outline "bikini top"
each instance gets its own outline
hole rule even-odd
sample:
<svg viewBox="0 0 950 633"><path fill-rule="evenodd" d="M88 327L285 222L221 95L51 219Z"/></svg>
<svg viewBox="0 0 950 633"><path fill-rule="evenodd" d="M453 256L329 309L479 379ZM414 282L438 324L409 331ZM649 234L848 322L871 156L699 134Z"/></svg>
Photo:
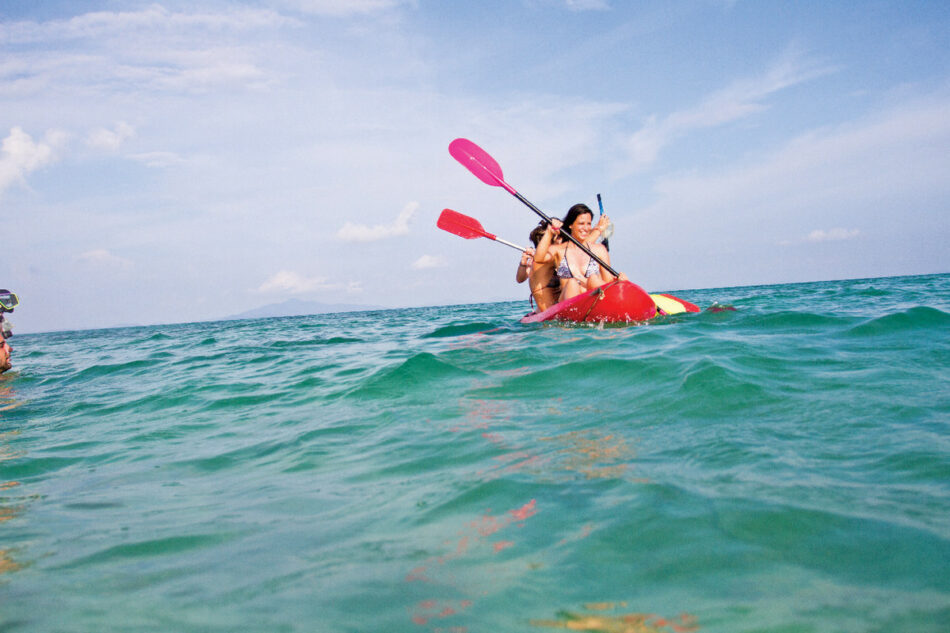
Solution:
<svg viewBox="0 0 950 633"><path fill-rule="evenodd" d="M557 277L564 279L569 279L574 277L568 263L567 252L565 248L565 252L556 270ZM599 264L591 257L585 270L584 277L588 278L600 271L599 270Z"/></svg>

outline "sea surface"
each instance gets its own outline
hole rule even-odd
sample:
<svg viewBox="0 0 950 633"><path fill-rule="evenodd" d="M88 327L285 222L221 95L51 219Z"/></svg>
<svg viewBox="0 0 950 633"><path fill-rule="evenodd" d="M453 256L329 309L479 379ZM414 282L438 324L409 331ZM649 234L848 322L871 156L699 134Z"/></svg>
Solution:
<svg viewBox="0 0 950 633"><path fill-rule="evenodd" d="M520 326L527 301L313 316L22 335L14 337L15 371L0 377L0 632L536 632L559 630L622 632L950 632L950 274L675 292L700 306L731 305L736 311L710 311L621 327Z"/></svg>

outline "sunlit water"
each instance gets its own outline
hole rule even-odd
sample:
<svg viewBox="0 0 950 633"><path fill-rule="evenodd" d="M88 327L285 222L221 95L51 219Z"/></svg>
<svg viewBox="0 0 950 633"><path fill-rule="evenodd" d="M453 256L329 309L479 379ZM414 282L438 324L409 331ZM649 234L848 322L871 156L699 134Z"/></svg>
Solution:
<svg viewBox="0 0 950 633"><path fill-rule="evenodd" d="M0 378L0 632L77 631L349 631L474 632L571 630L656 632L940 632L950 629L950 275L927 276L677 292L697 305L732 304L737 311L707 312L636 326L597 328L518 324L525 302L15 336L15 371Z"/></svg>

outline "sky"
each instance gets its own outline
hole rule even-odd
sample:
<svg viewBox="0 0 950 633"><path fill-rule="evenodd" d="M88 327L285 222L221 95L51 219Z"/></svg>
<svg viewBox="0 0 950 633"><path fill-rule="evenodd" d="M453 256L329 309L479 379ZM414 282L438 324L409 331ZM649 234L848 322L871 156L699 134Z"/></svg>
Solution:
<svg viewBox="0 0 950 633"><path fill-rule="evenodd" d="M486 239L466 240L435 227L444 207L473 217L501 238L524 244L538 217L506 191L482 183L450 157L447 146L455 137L469 138L496 158L509 184L551 216L561 216L577 201L595 208L598 192L616 228L610 245L613 266L650 291L950 272L950 2L510 0L277 0L217 1L3 0L0 14L0 286L17 292L22 303L11 320L24 332L211 320L289 299L395 307L525 300L529 290L513 281L519 253Z"/></svg>

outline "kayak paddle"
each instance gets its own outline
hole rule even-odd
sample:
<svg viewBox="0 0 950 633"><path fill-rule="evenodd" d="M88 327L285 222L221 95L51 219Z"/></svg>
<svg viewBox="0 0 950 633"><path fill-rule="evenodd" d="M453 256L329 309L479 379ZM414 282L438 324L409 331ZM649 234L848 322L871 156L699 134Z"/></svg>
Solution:
<svg viewBox="0 0 950 633"><path fill-rule="evenodd" d="M485 237L513 248L524 253L524 248L500 238L486 231L478 220L450 209L444 209L440 215L437 222L438 227L446 231L462 237L466 239L475 239L479 237Z"/></svg>
<svg viewBox="0 0 950 633"><path fill-rule="evenodd" d="M476 144L464 138L457 138L449 144L449 151L452 156L478 178L489 185L502 187L550 224L552 219L534 205L507 183L504 181L502 169L491 156ZM607 270L615 276L619 276L618 272L596 255L587 247L562 228L560 233L570 240Z"/></svg>

